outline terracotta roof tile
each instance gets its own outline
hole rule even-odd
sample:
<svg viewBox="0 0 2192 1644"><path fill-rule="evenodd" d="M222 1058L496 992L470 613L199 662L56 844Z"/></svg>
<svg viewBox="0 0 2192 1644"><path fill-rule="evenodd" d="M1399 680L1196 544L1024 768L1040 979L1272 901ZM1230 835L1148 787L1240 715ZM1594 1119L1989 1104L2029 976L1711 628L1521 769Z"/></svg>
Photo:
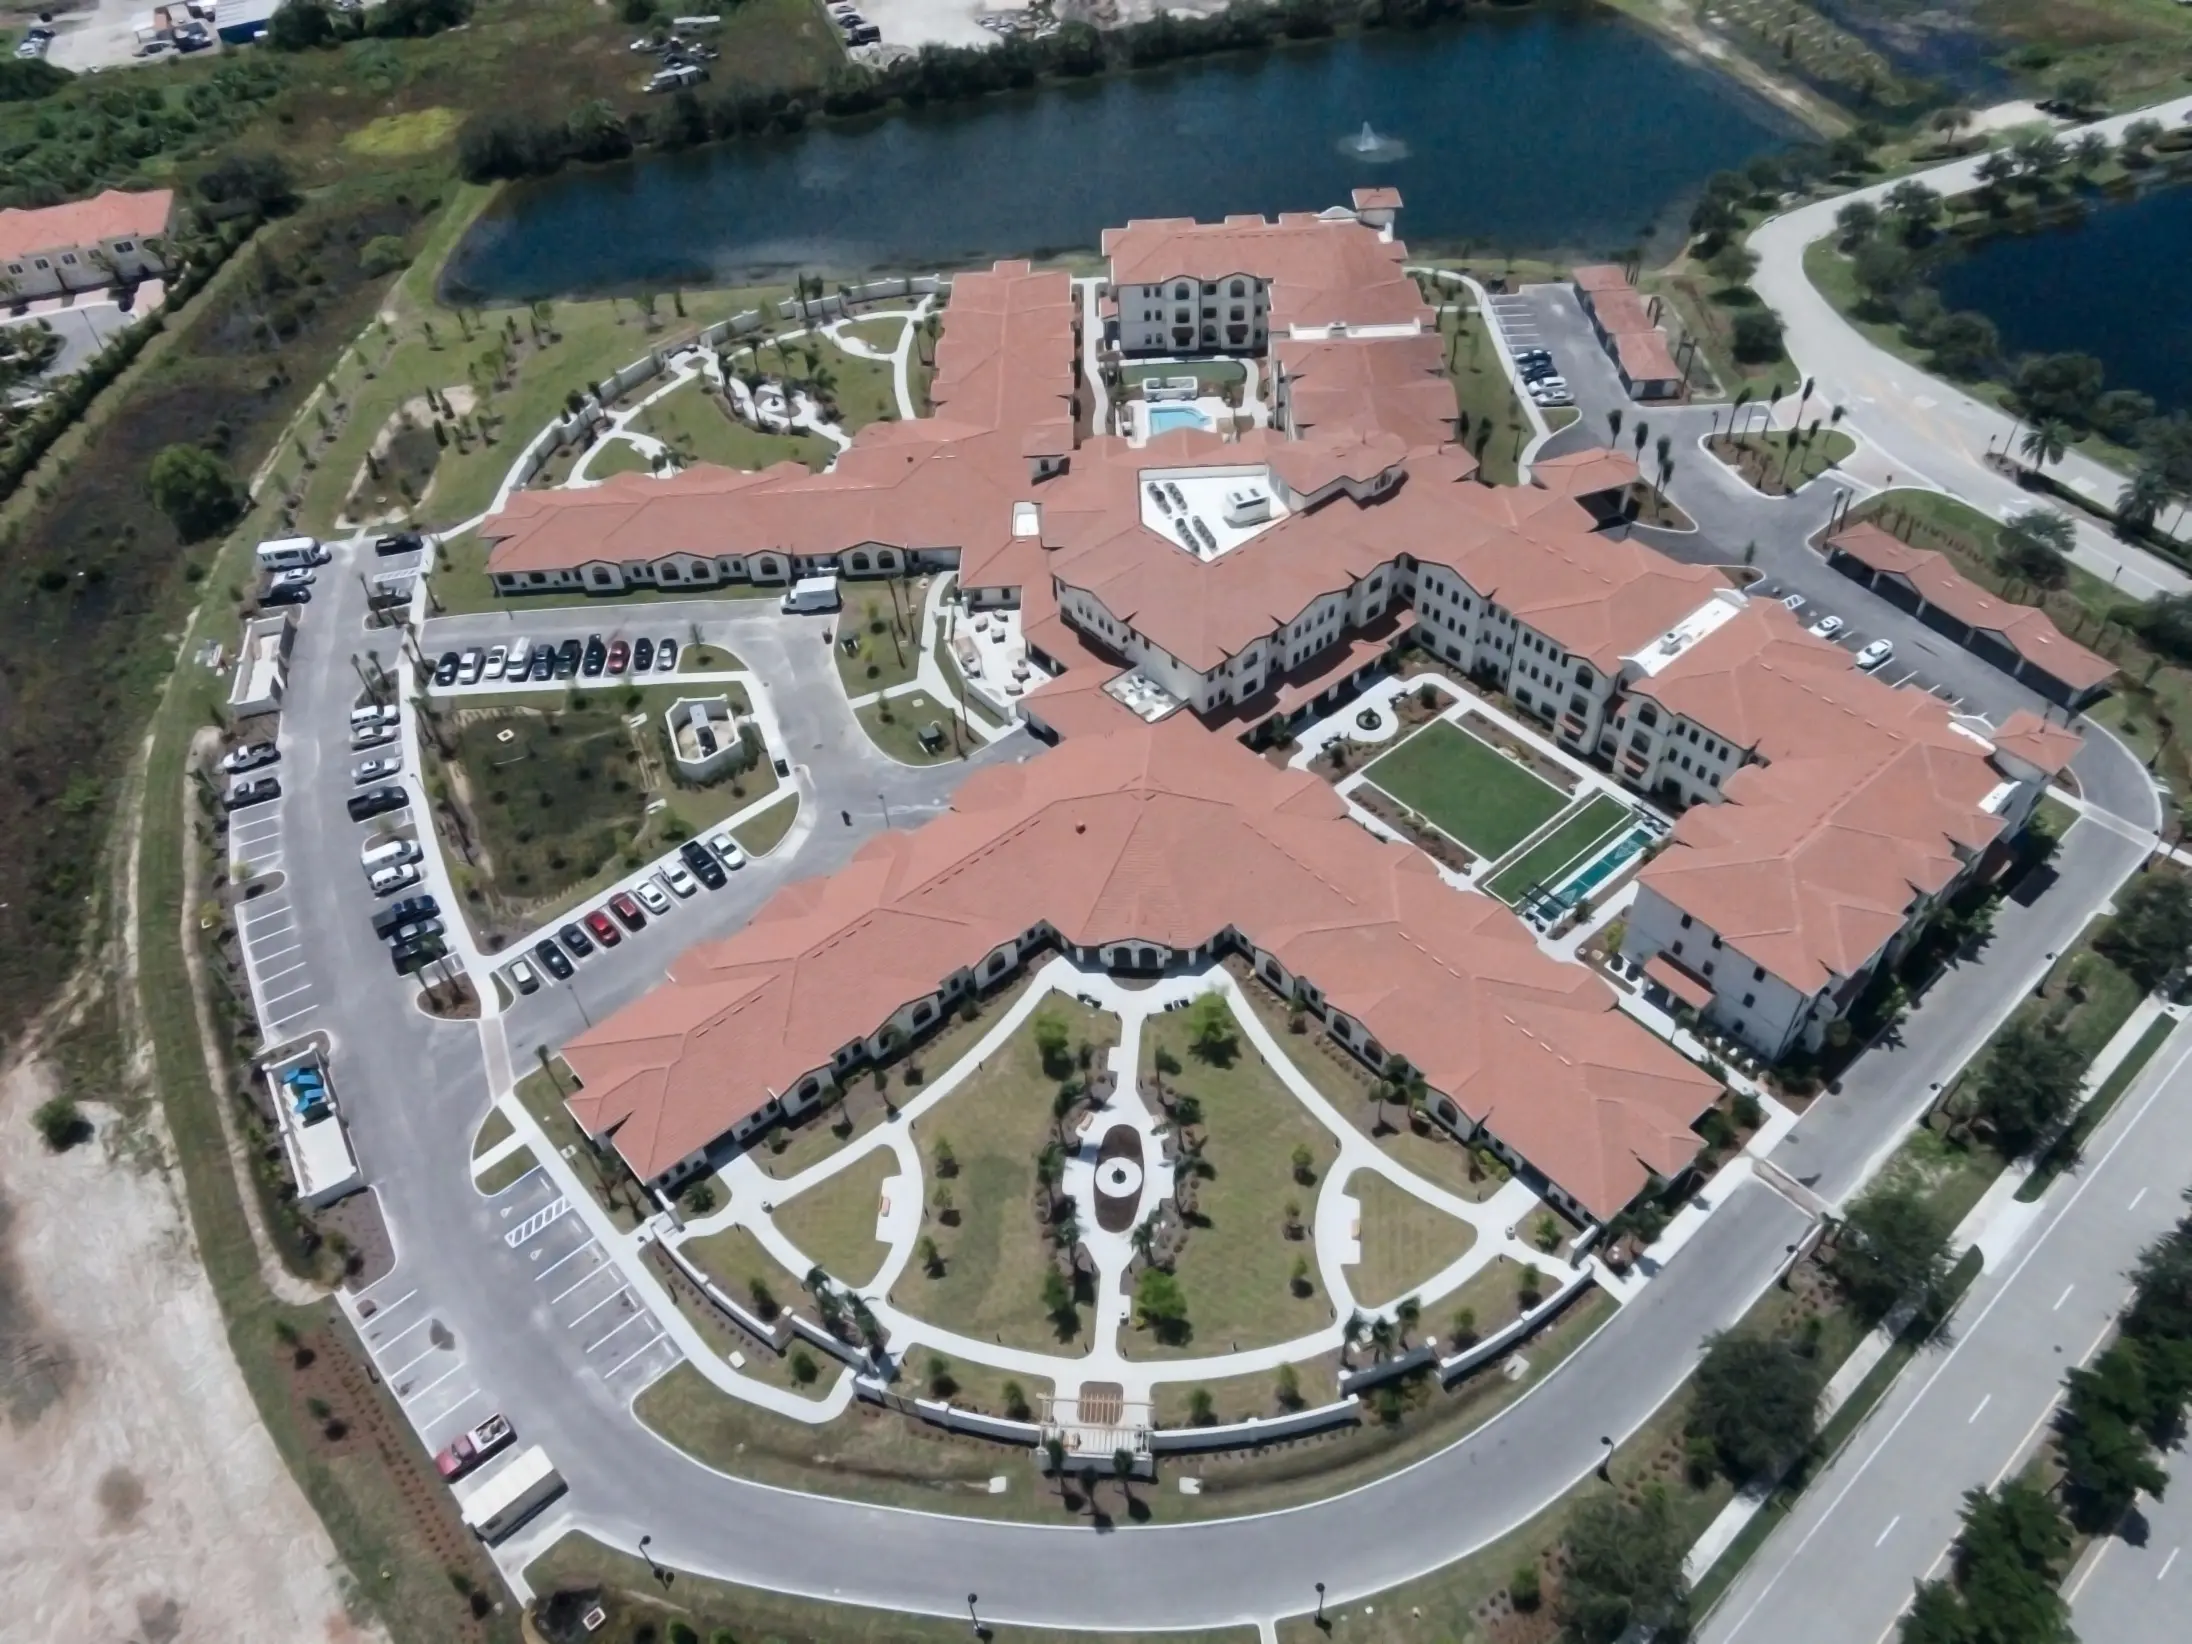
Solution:
<svg viewBox="0 0 2192 1644"><path fill-rule="evenodd" d="M109 189L91 198L48 207L0 209L0 258L15 258L33 253L91 247L123 237L154 237L167 233L173 215L174 191L165 189L133 192Z"/></svg>

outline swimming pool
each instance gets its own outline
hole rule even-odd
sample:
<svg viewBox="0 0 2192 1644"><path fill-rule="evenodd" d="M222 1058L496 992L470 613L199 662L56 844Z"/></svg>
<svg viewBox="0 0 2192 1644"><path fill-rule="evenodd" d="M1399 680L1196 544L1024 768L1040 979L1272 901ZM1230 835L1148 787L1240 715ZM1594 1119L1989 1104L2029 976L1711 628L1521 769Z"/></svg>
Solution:
<svg viewBox="0 0 2192 1644"><path fill-rule="evenodd" d="M1206 414L1191 406L1169 405L1153 405L1146 408L1145 413L1148 430L1151 436L1184 428L1209 430L1213 424Z"/></svg>

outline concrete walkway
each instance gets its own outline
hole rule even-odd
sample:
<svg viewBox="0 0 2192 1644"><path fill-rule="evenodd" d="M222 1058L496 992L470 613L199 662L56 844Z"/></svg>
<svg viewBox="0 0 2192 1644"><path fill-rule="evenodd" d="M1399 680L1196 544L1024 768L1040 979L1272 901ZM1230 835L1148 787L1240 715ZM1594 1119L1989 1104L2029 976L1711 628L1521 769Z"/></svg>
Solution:
<svg viewBox="0 0 2192 1644"><path fill-rule="evenodd" d="M1786 349L1802 373L1816 379L1815 397L1843 405L1882 454L1882 478L1947 491L2000 518L2030 507L2040 500L1985 464L1986 453L2012 444L2016 425L2011 416L1876 345L1842 317L1803 272L1806 247L1834 231L1836 214L1852 200L1878 201L1902 181L1915 180L1946 196L1975 189L1982 152L1957 161L1803 206L1769 219L1751 234L1748 243L1761 259L1752 287L1784 320ZM2192 578L2151 554L2117 540L2096 524L2079 518L2074 561L2138 599L2192 589ZM2111 506L2127 477L2075 451L2049 470L2064 485ZM2066 141L2089 129L2115 142L2134 119L2152 118L2173 126L2192 114L2192 99L2176 98L2062 133Z"/></svg>
<svg viewBox="0 0 2192 1644"><path fill-rule="evenodd" d="M1158 1385L1267 1372L1339 1348L1349 1313L1392 1318L1398 1305L1364 1308L1353 1292L1347 1267L1358 1255L1357 1200L1344 1190L1357 1172L1372 1172L1426 1205L1472 1227L1471 1249L1411 1292L1428 1308L1501 1257L1541 1268L1560 1284L1581 1269L1548 1256L1522 1235L1540 1200L1526 1184L1512 1179L1480 1203L1450 1193L1396 1163L1340 1114L1286 1054L1222 967L1131 988L1059 956L1039 968L1030 987L953 1067L900 1109L896 1117L787 1181L771 1179L747 1153L732 1159L719 1173L728 1193L723 1208L688 1223L680 1239L744 1225L790 1272L805 1273L816 1263L776 1226L771 1211L885 1149L897 1166L884 1191L894 1213L878 1217L889 1250L876 1277L859 1292L888 1332L892 1356L903 1363L916 1347L1055 1384L1062 1393L1088 1380L1119 1382L1130 1401L1147 1401ZM1149 1020L1213 990L1227 998L1245 1042L1241 1053L1259 1056L1334 1139L1339 1152L1317 1187L1309 1237L1318 1272L1336 1312L1333 1323L1288 1341L1185 1359L1131 1358L1120 1337L1132 1314L1124 1276L1134 1254L1130 1231L1107 1235L1097 1226L1091 1194L1097 1144L1115 1123L1129 1124L1144 1137L1144 1218L1171 1195L1170 1166L1163 1162L1159 1117L1145 1108L1136 1089L1141 1033ZM922 1206L928 1194L910 1124L947 1099L1020 1029L1052 990L1093 1000L1121 1020L1122 1038L1109 1063L1117 1081L1108 1103L1085 1123L1069 1162L1065 1190L1076 1201L1083 1238L1098 1267L1095 1343L1090 1353L1072 1357L981 1342L904 1311L888 1299L913 1257L922 1226L919 1215L895 1215L899 1205Z"/></svg>

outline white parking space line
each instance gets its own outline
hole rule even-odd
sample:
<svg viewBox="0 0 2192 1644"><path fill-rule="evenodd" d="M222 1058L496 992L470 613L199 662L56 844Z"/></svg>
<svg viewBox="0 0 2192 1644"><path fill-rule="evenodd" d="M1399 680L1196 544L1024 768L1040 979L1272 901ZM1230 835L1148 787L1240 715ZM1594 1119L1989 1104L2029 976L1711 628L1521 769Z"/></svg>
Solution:
<svg viewBox="0 0 2192 1644"><path fill-rule="evenodd" d="M458 1363L452 1365L448 1371L425 1386L407 1394L399 1392L398 1396L406 1404L423 1397L463 1370L465 1366L460 1358Z"/></svg>
<svg viewBox="0 0 2192 1644"><path fill-rule="evenodd" d="M264 1002L269 1008L288 999L294 998L311 991L313 984L308 981L299 986L282 993L271 996Z"/></svg>
<svg viewBox="0 0 2192 1644"><path fill-rule="evenodd" d="M414 1287L392 1301L385 1304L376 1304L375 1312L370 1322L378 1322L385 1318L386 1314L417 1296L418 1290ZM361 1295L361 1301L368 1295L369 1291Z"/></svg>
<svg viewBox="0 0 2192 1644"><path fill-rule="evenodd" d="M299 960L280 968L270 971L261 970L260 981L263 988L273 983L307 968L305 961Z"/></svg>
<svg viewBox="0 0 2192 1644"><path fill-rule="evenodd" d="M376 1356L380 1356L405 1336L432 1322L430 1316L421 1318L380 1343Z"/></svg>
<svg viewBox="0 0 2192 1644"><path fill-rule="evenodd" d="M628 1286L620 1284L615 1290L591 1306L567 1324L567 1330L576 1328L601 1309L620 1299L630 1295Z"/></svg>
<svg viewBox="0 0 2192 1644"><path fill-rule="evenodd" d="M638 1349L621 1360L613 1367L603 1373L605 1379L614 1376L631 1363L666 1338L667 1332L658 1331L656 1335Z"/></svg>
<svg viewBox="0 0 2192 1644"><path fill-rule="evenodd" d="M651 1314L642 1309L614 1327L607 1333L588 1346L585 1350L589 1355L633 1324L643 1322L651 1324L655 1322Z"/></svg>
<svg viewBox="0 0 2192 1644"><path fill-rule="evenodd" d="M551 1298L551 1305L555 1305L602 1273L615 1271L614 1263L604 1261L598 1265L588 1270L583 1276L567 1286Z"/></svg>
<svg viewBox="0 0 2192 1644"><path fill-rule="evenodd" d="M301 950L304 945L300 942L293 942L262 955L257 955L263 963L269 960L281 958ZM304 962L300 960L294 968L301 968ZM287 935L288 930L277 934Z"/></svg>
<svg viewBox="0 0 2192 1644"><path fill-rule="evenodd" d="M290 1024L300 1020L316 1011L319 1007L314 1004L270 1021L267 1025L271 1040L286 1031Z"/></svg>
<svg viewBox="0 0 2192 1644"><path fill-rule="evenodd" d="M596 1247L594 1241L588 1240L535 1275L536 1282L545 1278L559 1268L566 1262Z"/></svg>

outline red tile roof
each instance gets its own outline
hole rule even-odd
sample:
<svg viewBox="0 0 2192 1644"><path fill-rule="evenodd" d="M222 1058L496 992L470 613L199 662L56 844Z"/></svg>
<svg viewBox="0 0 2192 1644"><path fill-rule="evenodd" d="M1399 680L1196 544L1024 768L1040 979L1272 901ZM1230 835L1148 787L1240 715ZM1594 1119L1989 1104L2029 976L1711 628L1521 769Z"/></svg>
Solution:
<svg viewBox="0 0 2192 1644"><path fill-rule="evenodd" d="M1648 331L1616 334L1613 339L1613 354L1627 383L1679 381L1684 374L1673 356L1665 333L1655 328Z"/></svg>
<svg viewBox="0 0 2192 1644"><path fill-rule="evenodd" d="M116 239L155 237L167 233L173 213L174 191L165 189L136 192L109 189L92 198L49 207L0 209L0 259L18 258L35 253L94 247Z"/></svg>
<svg viewBox="0 0 2192 1644"><path fill-rule="evenodd" d="M1625 270L1615 265L1581 265L1573 271L1572 282L1579 291L1593 293L1631 289L1632 285Z"/></svg>
<svg viewBox="0 0 2192 1644"><path fill-rule="evenodd" d="M986 767L962 786L949 812L918 830L873 838L841 872L784 888L738 934L690 949L671 966L671 981L571 1041L564 1054L585 1085L570 1105L590 1134L609 1133L637 1174L650 1178L704 1147L954 973L1046 922L1074 946L1136 939L1189 950L1234 927L1323 990L1326 998L1601 1217L1617 1211L1648 1179L1687 1165L1698 1145L1688 1126L1718 1095L1717 1082L1623 1015L1593 972L1549 957L1503 905L1446 887L1421 853L1379 841L1353 822L1333 789L1308 774L1280 770L1182 715L1161 724L1072 740L1023 764Z"/></svg>
<svg viewBox="0 0 2192 1644"><path fill-rule="evenodd" d="M1413 279L1404 270L1406 247L1347 215L1286 214L1273 223L1259 216L1235 216L1213 225L1185 219L1142 219L1104 232L1101 248L1110 260L1112 286L1153 285L1177 277L1210 283L1237 275L1256 277L1268 283L1270 332L1277 337L1300 327L1319 331L1335 325L1428 325L1432 316Z"/></svg>
<svg viewBox="0 0 2192 1644"><path fill-rule="evenodd" d="M1272 344L1272 359L1285 385L1291 425L1296 432L1340 428L1386 430L1411 448L1434 447L1453 441L1459 401L1447 370L1445 341L1434 331L1402 337L1369 339L1279 339Z"/></svg>
<svg viewBox="0 0 2192 1644"><path fill-rule="evenodd" d="M1869 520L1845 528L1826 543L1829 548L1848 555L1874 570L1902 578L1928 602L1973 628L1992 633L2027 662L2076 690L2088 690L2105 683L2118 672L2114 664L2065 636L2044 610L2001 599L1968 579L1943 554L1911 546Z"/></svg>

